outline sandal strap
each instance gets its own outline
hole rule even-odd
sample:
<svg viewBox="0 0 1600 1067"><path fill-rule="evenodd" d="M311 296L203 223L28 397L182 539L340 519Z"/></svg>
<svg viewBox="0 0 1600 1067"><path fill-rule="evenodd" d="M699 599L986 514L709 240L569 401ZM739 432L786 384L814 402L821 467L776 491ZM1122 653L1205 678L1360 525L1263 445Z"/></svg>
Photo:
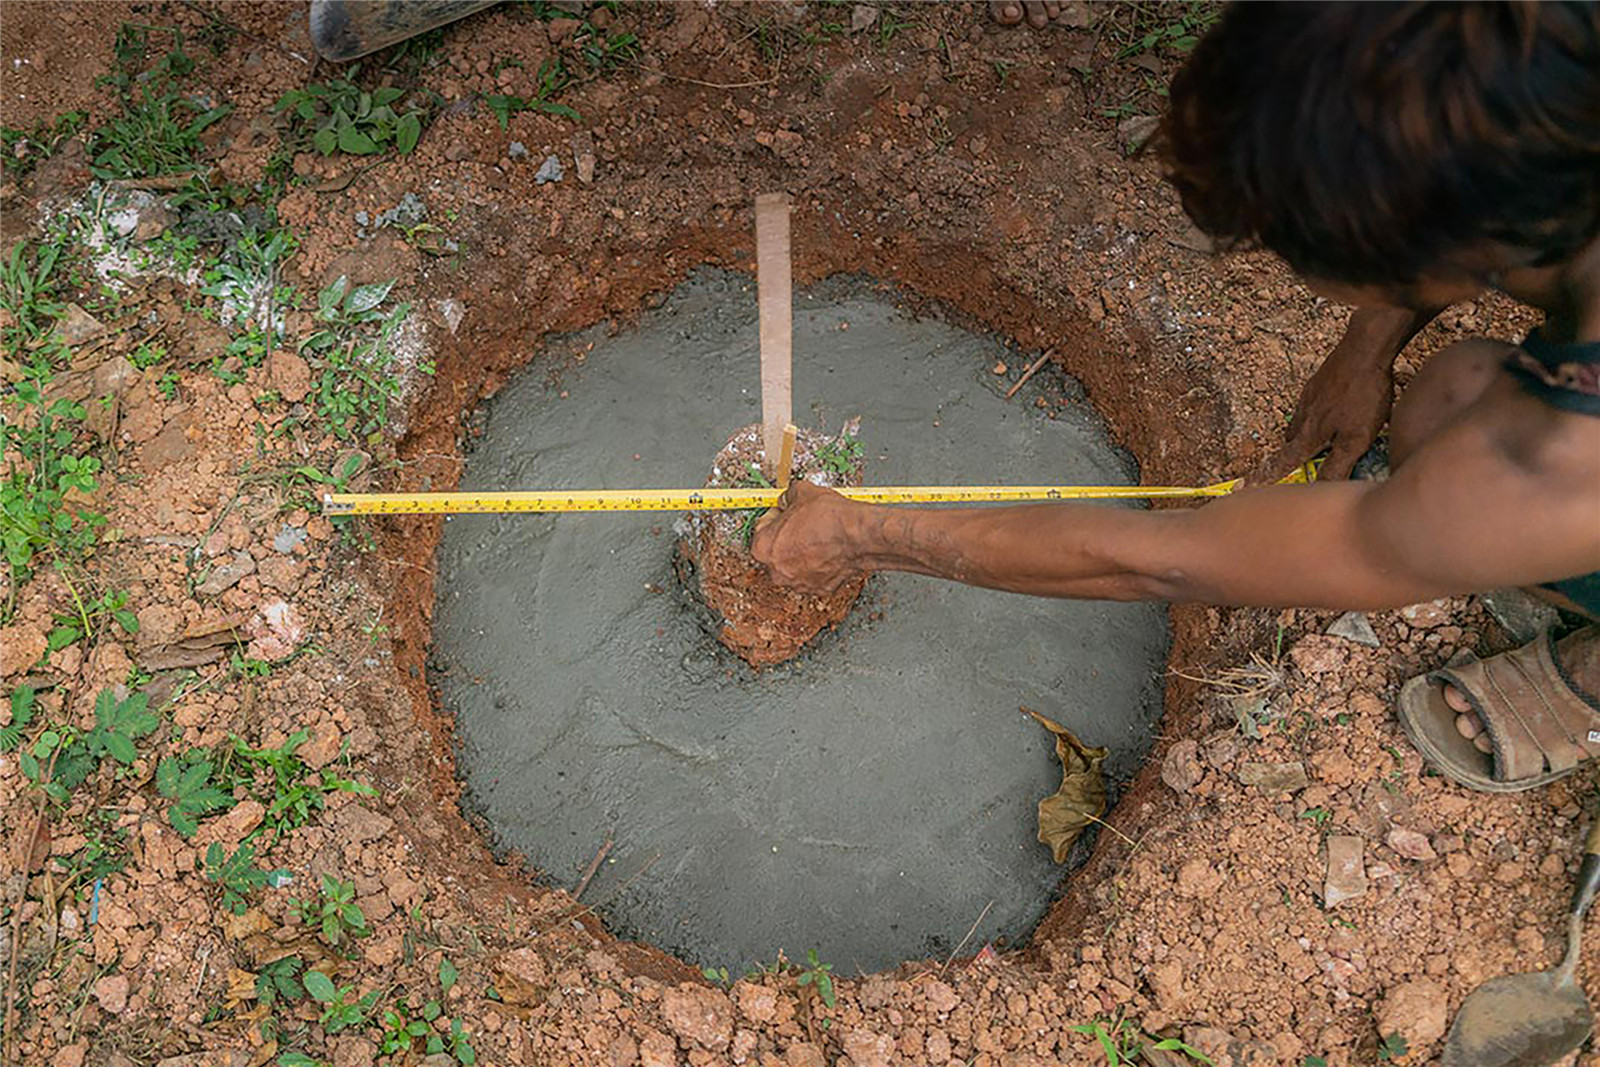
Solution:
<svg viewBox="0 0 1600 1067"><path fill-rule="evenodd" d="M1472 703L1488 733L1494 749L1493 776L1497 781L1514 782L1552 772L1567 771L1583 759L1600 757L1600 708L1574 689L1556 659L1554 636L1549 633L1523 647L1485 659L1449 666L1433 673L1431 677L1454 686Z"/></svg>

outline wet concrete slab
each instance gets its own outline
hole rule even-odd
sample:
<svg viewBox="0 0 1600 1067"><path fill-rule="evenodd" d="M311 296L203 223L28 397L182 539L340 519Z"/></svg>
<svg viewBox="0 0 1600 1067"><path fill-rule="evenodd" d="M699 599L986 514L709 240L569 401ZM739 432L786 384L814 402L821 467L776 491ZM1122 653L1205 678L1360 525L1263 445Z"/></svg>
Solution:
<svg viewBox="0 0 1600 1067"><path fill-rule="evenodd" d="M1089 744L1110 746L1112 778L1128 777L1150 748L1168 639L1163 612L1152 606L1047 601L896 574L874 577L851 617L790 664L756 673L715 642L706 613L683 592L672 569L675 515L460 516L449 520L440 559L433 679L457 722L460 770L498 845L523 852L549 881L571 887L608 836L616 842L585 895L619 936L644 939L702 965L742 968L815 949L843 975L950 952L986 908L968 951L995 937L1020 938L1040 919L1063 873L1036 838L1035 807L1061 780L1048 733L1018 711L1023 704L1064 723ZM488 404L484 433L467 461L462 489L696 487L730 432L759 419L756 301L750 278L708 272L692 278L630 332L562 338ZM995 339L910 313L862 282L833 281L795 298L796 420L830 431L859 414L870 484L1128 484L1135 472L1085 406L1073 405L1052 421L1028 403L1031 386L1009 403L991 365L1019 357ZM594 349L552 381L550 365L592 341Z"/></svg>

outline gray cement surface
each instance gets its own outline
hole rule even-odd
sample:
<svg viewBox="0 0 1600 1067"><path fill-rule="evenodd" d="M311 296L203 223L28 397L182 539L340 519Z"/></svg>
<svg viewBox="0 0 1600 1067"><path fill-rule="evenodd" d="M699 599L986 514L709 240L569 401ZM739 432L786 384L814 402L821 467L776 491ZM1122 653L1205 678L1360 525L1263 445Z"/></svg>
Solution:
<svg viewBox="0 0 1600 1067"><path fill-rule="evenodd" d="M1112 746L1111 775L1127 777L1149 749L1167 643L1164 614L1153 606L1060 602L989 592L902 574L875 577L849 620L791 664L756 674L717 644L673 575L674 515L462 516L449 521L441 553L434 678L457 721L461 773L500 846L521 850L553 883L571 886L608 835L616 844L586 894L618 935L645 939L700 965L743 967L815 949L843 975L950 952L992 900L966 951L997 937L1022 938L1042 915L1063 874L1036 838L1035 804L1060 784L1050 736L1018 710L1024 704L1065 723L1088 743ZM756 300L750 279L716 272L691 279L634 331L609 339L600 331L551 343L551 361L591 340L595 349L553 383L541 362L514 379L488 406L486 432L468 461L462 489L698 486L731 431L759 419ZM1017 353L933 318L915 319L858 283L829 283L795 299L795 413L812 426L831 430L861 414L869 484L1128 483L1133 472L1089 413L1048 420L1030 404L1032 385L1009 404L990 366Z"/></svg>

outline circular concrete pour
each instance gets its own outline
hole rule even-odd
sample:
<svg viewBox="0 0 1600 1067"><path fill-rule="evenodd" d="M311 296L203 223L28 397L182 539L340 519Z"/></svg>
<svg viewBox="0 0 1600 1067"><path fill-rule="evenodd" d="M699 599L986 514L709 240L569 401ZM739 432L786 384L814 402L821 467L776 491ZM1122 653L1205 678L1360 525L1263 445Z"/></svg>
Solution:
<svg viewBox="0 0 1600 1067"><path fill-rule="evenodd" d="M520 851L553 882L571 887L608 836L616 843L585 894L619 935L646 940L700 965L742 968L814 949L842 975L950 952L992 900L968 950L1003 935L1017 940L1038 921L1063 873L1036 838L1036 804L1061 782L1050 735L1018 710L1024 704L1062 722L1090 744L1111 746L1110 775L1127 778L1149 748L1167 642L1164 614L1152 606L1040 600L898 574L874 578L850 618L791 663L757 674L716 643L677 582L670 557L676 515L461 516L448 522L441 552L434 652L443 704L456 715L461 774L500 846ZM485 432L468 460L461 488L695 487L732 429L758 420L756 297L750 279L718 273L691 278L633 332L609 339L599 330L552 344L553 354L595 347L554 385L539 366L513 379L488 408ZM795 300L795 410L803 422L830 430L857 414L874 483L1127 484L1132 471L1079 404L1048 420L1023 395L1005 402L990 369L998 358L1016 358L994 339L905 314L858 284L829 284Z"/></svg>

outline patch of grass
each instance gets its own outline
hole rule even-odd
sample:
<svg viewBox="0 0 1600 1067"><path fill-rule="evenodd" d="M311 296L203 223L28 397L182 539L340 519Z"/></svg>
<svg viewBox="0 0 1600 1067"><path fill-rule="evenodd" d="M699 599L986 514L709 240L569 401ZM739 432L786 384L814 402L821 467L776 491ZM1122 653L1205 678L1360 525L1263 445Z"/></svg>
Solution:
<svg viewBox="0 0 1600 1067"><path fill-rule="evenodd" d="M379 434L387 423L389 402L400 386L392 371L394 337L410 309L410 304L400 304L387 311L381 310L394 282L352 286L343 275L319 294L316 319L321 327L302 343L302 351L310 351L321 371L315 387L315 409L334 434L343 440Z"/></svg>
<svg viewBox="0 0 1600 1067"><path fill-rule="evenodd" d="M1146 1049L1167 1052L1175 1052L1207 1066L1213 1062L1200 1052L1176 1038L1154 1040L1136 1024L1126 1019L1099 1019L1090 1023L1071 1026L1068 1031L1093 1036L1100 1045L1109 1067L1122 1067L1138 1061Z"/></svg>
<svg viewBox="0 0 1600 1067"><path fill-rule="evenodd" d="M1379 1043L1378 1050L1378 1059L1383 1062L1397 1062L1405 1058L1410 1052L1407 1039L1401 1033L1392 1033L1383 1037Z"/></svg>
<svg viewBox="0 0 1600 1067"><path fill-rule="evenodd" d="M266 807L262 832L271 832L273 845L283 836L305 825L325 809L327 796L338 791L367 796L375 795L375 789L362 783L341 778L327 770L314 771L295 753L309 738L309 730L296 730L279 748L252 748L236 736L231 738L231 744L217 759L217 776L225 791L232 793L242 787ZM263 775L268 779L264 785L258 782Z"/></svg>
<svg viewBox="0 0 1600 1067"><path fill-rule="evenodd" d="M82 404L65 398L50 399L47 390L49 375L36 373L17 382L4 404L9 410L0 428L0 446L10 467L0 485L0 538L17 587L32 575L39 555L47 554L63 573L91 550L106 516L89 506L91 495L97 490L101 463L85 442L82 424L88 413Z"/></svg>
<svg viewBox="0 0 1600 1067"><path fill-rule="evenodd" d="M422 1046L432 1030L430 1025L439 1015L441 1010L437 1001L430 1000L423 1007L418 1018L410 1018L404 1005L398 1002L391 1008L384 1011L380 1020L382 1030L379 1042L379 1054L388 1055L396 1054L409 1055L414 1045Z"/></svg>
<svg viewBox="0 0 1600 1067"><path fill-rule="evenodd" d="M139 627L137 616L125 607L129 597L126 592L109 592L86 602L78 599L75 612L58 613L55 618L57 624L47 636L47 651L53 652L72 644L87 636L91 639L101 630L113 623L127 634L137 634ZM77 596L76 589L68 588Z"/></svg>
<svg viewBox="0 0 1600 1067"><path fill-rule="evenodd" d="M430 112L421 106L401 107L407 92L397 87L381 87L368 91L344 77L286 92L273 107L276 113L287 116L289 124L288 142L295 148L311 147L325 157L338 152L354 155L375 155L391 149L407 155L415 148ZM359 68L350 71L353 78Z"/></svg>
<svg viewBox="0 0 1600 1067"><path fill-rule="evenodd" d="M38 163L52 156L62 142L77 134L88 119L87 111L69 111L49 121L40 121L28 129L0 125L0 166L10 175L17 178L25 177Z"/></svg>
<svg viewBox="0 0 1600 1067"><path fill-rule="evenodd" d="M102 179L125 178L196 170L202 131L232 111L230 106L209 107L179 91L178 84L194 70L194 62L183 50L181 33L173 29L126 23L119 30L115 46L118 63L115 72L103 79L118 92L123 114L93 131L87 144L92 174ZM149 53L152 35L168 35L173 45L148 71L138 72Z"/></svg>
<svg viewBox="0 0 1600 1067"><path fill-rule="evenodd" d="M1215 0L1190 0L1154 2L1144 1L1119 6L1127 13L1125 24L1115 21L1109 30L1112 39L1120 45L1116 58L1125 59L1151 52L1162 52L1179 56L1188 54L1198 43L1199 37L1219 19L1223 5Z"/></svg>
<svg viewBox="0 0 1600 1067"><path fill-rule="evenodd" d="M263 966L257 971L256 992L258 1001L269 1007L279 1000L299 1000L307 996L300 976L304 969L304 962L297 956L288 956Z"/></svg>

